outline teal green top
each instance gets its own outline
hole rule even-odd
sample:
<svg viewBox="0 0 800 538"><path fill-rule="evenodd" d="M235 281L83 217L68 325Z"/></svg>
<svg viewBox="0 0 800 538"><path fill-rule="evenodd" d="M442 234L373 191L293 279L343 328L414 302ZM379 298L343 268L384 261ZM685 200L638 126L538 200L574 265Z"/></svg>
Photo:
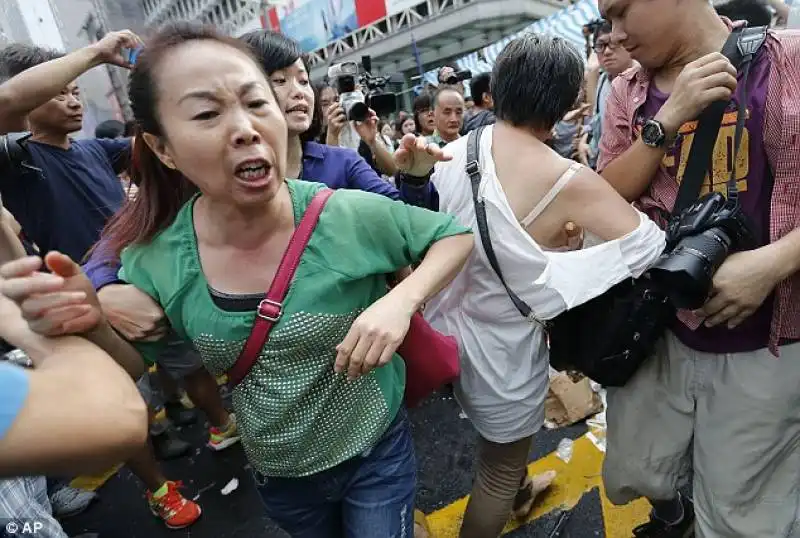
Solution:
<svg viewBox="0 0 800 538"><path fill-rule="evenodd" d="M232 398L244 446L252 467L268 476L294 477L311 475L330 468L367 450L381 437L401 406L405 384L405 365L397 354L389 364L349 383L344 374L334 374L335 348L343 339L357 315L387 292L386 274L420 261L429 247L441 238L470 232L449 216L396 202L382 196L354 190L338 190L330 198L305 251L284 302L283 313L249 375L234 389ZM146 245L128 247L122 254L121 278L150 295L161 305L178 336L193 342L208 369L216 375L228 371L234 364L250 332L255 312L225 312L214 303L202 272L193 222L194 199L182 208L172 225ZM297 224L321 184L287 180ZM149 361L158 356L159 344L136 344Z"/></svg>

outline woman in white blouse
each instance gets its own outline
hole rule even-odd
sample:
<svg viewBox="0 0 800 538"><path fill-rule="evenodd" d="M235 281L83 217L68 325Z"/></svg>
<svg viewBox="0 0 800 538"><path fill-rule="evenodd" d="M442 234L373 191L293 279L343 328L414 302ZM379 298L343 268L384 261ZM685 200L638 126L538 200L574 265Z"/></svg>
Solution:
<svg viewBox="0 0 800 538"><path fill-rule="evenodd" d="M510 288L531 307L537 319L547 320L598 295L624 279L642 274L664 249L664 234L653 222L632 207L593 171L559 156L545 144L555 123L574 105L582 83L585 66L577 50L560 38L531 34L512 41L498 57L491 80L497 124L484 130L479 143L482 178L479 195L485 202L490 237L503 275ZM511 512L523 518L540 486L526 474L532 436L542 427L548 383L548 353L541 324L522 317L491 267L479 238L470 180L466 173L467 136L449 145L442 153L407 135L396 155L397 164L409 175L422 176L438 160L432 179L439 193L441 211L450 213L475 230L476 248L458 277L426 307L426 317L440 330L460 340L462 374L454 389L457 399L480 435L477 474L461 531L461 538L490 538L499 536ZM565 252L571 222L599 239L597 247Z"/></svg>

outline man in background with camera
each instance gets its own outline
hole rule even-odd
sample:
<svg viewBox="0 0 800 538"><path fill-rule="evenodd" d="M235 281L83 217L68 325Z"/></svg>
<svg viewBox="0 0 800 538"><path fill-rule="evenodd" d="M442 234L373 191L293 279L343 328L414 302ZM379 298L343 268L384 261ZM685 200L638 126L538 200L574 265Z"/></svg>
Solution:
<svg viewBox="0 0 800 538"><path fill-rule="evenodd" d="M678 538L692 535L693 527L701 537L777 538L798 535L797 511L800 501L797 479L800 474L800 279L797 272L800 267L800 94L800 32L771 32L750 65L746 88L737 86L737 71L721 51L733 28L729 20L720 18L707 0L600 0L601 14L613 24L610 39L623 45L641 65L614 79L603 124L598 170L620 193L662 224L675 202L700 113L715 100L728 102L701 195L714 191L724 193L734 161L740 207L751 222L756 248L730 253L713 276L710 296L698 312L681 311L656 351L623 388L609 390L607 455L603 469L607 497L620 505L643 495L653 502L652 520L633 531L636 537ZM733 154L738 107L747 106L739 156ZM694 470L694 505L678 492ZM696 262L707 254L697 252Z"/></svg>

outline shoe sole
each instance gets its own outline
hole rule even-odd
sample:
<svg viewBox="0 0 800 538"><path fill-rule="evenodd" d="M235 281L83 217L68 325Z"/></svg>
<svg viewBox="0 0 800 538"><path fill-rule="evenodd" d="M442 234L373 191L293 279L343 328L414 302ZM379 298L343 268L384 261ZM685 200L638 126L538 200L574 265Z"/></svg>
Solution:
<svg viewBox="0 0 800 538"><path fill-rule="evenodd" d="M210 440L207 444L207 447L216 452L221 451L239 442L241 437L237 436L237 437L228 438L223 441L214 445Z"/></svg>

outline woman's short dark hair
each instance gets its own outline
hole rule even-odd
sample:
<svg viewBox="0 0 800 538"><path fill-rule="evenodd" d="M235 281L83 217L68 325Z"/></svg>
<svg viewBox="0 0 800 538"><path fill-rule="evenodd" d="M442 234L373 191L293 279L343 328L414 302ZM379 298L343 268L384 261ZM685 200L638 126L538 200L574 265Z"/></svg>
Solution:
<svg viewBox="0 0 800 538"><path fill-rule="evenodd" d="M498 56L491 77L491 90L497 118L519 127L526 127L549 131L575 104L584 79L584 62L576 48L563 38L530 33L511 41Z"/></svg>
<svg viewBox="0 0 800 538"><path fill-rule="evenodd" d="M240 40L249 46L255 56L260 62L263 69L269 75L275 72L289 67L301 58L306 69L310 73L310 69L307 58L298 42L280 33L267 30L254 30L241 36ZM315 102L311 125L307 131L301 134L302 142L317 140L322 130L322 113L320 101L321 93L315 90Z"/></svg>

